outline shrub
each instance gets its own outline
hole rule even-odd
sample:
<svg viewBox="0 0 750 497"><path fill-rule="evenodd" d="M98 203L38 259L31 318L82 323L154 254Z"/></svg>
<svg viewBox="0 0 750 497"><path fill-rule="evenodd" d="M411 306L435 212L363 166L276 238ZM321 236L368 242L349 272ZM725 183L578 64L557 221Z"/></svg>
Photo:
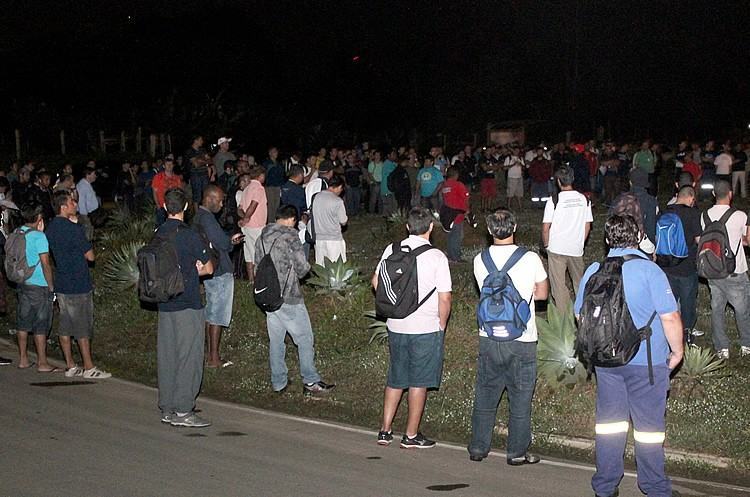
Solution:
<svg viewBox="0 0 750 497"><path fill-rule="evenodd" d="M704 382L727 377L730 375L723 370L726 368L726 361L719 359L711 349L700 347L686 347L683 360L675 376L675 384L677 393L682 393L686 391L688 400L691 399L694 393L702 394L704 389Z"/></svg>
<svg viewBox="0 0 750 497"><path fill-rule="evenodd" d="M364 316L373 320L373 322L366 328L371 332L371 336L369 342L370 344L376 341L381 342L381 343L387 341L388 337L387 329L385 321L384 321L377 316L375 310L365 311Z"/></svg>
<svg viewBox="0 0 750 497"><path fill-rule="evenodd" d="M565 313L561 313L554 304L550 303L547 308L547 319L536 318L538 333L538 345L537 349L538 371L539 376L554 389L564 387L573 388L577 385L587 383L587 373L585 367L575 356L574 343L575 345L576 327L573 313L570 307Z"/></svg>
<svg viewBox="0 0 750 497"><path fill-rule="evenodd" d="M322 293L342 293L357 286L360 282L358 270L351 261L345 262L340 256L335 262L325 257L324 265L314 265L312 269L313 277L308 280L308 283L319 288Z"/></svg>
<svg viewBox="0 0 750 497"><path fill-rule="evenodd" d="M139 270L137 264L137 253L139 249L145 245L143 241L133 241L124 244L114 249L106 260L102 269L104 278L103 285L106 289L118 292L132 289L137 285L139 274Z"/></svg>

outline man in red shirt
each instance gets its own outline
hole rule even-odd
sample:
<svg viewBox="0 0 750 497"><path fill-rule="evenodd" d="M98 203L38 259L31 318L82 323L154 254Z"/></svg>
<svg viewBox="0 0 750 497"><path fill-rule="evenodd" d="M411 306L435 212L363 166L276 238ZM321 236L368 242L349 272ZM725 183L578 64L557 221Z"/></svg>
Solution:
<svg viewBox="0 0 750 497"><path fill-rule="evenodd" d="M551 161L545 158L544 150L541 146L536 149L536 155L529 165L529 175L532 181L531 188L531 199L533 204L541 209L545 206L547 199L550 195L550 183L552 176L553 170Z"/></svg>
<svg viewBox="0 0 750 497"><path fill-rule="evenodd" d="M152 181L153 198L156 206L156 223L157 227L164 223L167 217L167 214L164 206L165 202L165 194L169 189L176 188L183 188L182 177L174 173L174 163L173 158L169 157L164 160L164 170L155 175Z"/></svg>
<svg viewBox="0 0 750 497"><path fill-rule="evenodd" d="M450 262L462 262L461 255L461 249L463 238L463 223L465 216L470 211L469 202L469 192L466 186L458 180L460 172L457 167L451 166L447 172L447 178L443 184L441 191L443 196L443 204L440 215L443 229L448 232L447 243L447 255Z"/></svg>
<svg viewBox="0 0 750 497"><path fill-rule="evenodd" d="M702 176L702 171L700 166L694 162L690 156L687 154L683 161L682 171L690 173L692 175L694 184L698 184Z"/></svg>

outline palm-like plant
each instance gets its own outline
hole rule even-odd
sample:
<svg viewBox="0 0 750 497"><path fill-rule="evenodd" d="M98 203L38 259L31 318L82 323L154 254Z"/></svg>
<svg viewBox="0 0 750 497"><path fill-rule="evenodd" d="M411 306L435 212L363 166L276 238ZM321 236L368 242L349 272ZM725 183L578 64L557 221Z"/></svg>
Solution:
<svg viewBox="0 0 750 497"><path fill-rule="evenodd" d="M704 382L710 380L724 378L730 375L723 370L726 368L726 361L717 357L711 349L700 347L687 347L684 354L683 361L675 376L675 380L679 390L687 388L687 396L689 401L695 391L702 391L704 386Z"/></svg>
<svg viewBox="0 0 750 497"><path fill-rule="evenodd" d="M372 333L369 341L370 344L376 341L381 342L381 343L387 341L388 335L386 323L378 317L375 310L365 311L364 316L373 320L373 322L366 328Z"/></svg>
<svg viewBox="0 0 750 497"><path fill-rule="evenodd" d="M319 288L323 293L332 292L341 293L354 287L359 283L358 270L350 261L344 262L341 256L335 261L331 261L328 257L324 259L324 265L315 265L312 270L313 276L308 283Z"/></svg>
<svg viewBox="0 0 750 497"><path fill-rule="evenodd" d="M401 210L397 210L386 218L387 222L394 226L400 227L404 227L407 222L407 218Z"/></svg>
<svg viewBox="0 0 750 497"><path fill-rule="evenodd" d="M537 351L538 373L552 388L556 389L563 386L572 388L587 381L587 375L585 367L575 356L575 346L576 328L573 313L570 307L562 314L553 303L549 303L547 310L547 320L541 319L537 317L536 322L538 330L538 344Z"/></svg>
<svg viewBox="0 0 750 497"><path fill-rule="evenodd" d="M147 241L153 236L154 230L154 223L153 219L141 218L132 218L124 224L112 227L102 233L100 237L100 241L107 245L116 246L129 242L141 241L143 242Z"/></svg>
<svg viewBox="0 0 750 497"><path fill-rule="evenodd" d="M139 271L137 263L137 253L140 248L144 246L144 242L140 241L133 241L124 244L116 248L109 256L103 265L104 287L113 291L119 292L131 289L137 285L139 276Z"/></svg>

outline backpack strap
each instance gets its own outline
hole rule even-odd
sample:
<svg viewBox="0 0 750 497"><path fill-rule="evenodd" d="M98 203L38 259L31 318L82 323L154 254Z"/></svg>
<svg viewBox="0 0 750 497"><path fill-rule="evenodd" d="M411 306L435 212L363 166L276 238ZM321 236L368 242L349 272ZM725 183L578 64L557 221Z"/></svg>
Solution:
<svg viewBox="0 0 750 497"><path fill-rule="evenodd" d="M521 247L517 247L506 262L500 271L506 273L529 251L525 248Z"/></svg>
<svg viewBox="0 0 750 497"><path fill-rule="evenodd" d="M409 251L415 258L420 255L430 250L436 248L428 243ZM423 298L418 302L417 309L420 307L436 292L437 288L435 287ZM398 245L396 247L396 242L392 243L393 250L397 249L401 250L402 247L409 247L397 241Z"/></svg>
<svg viewBox="0 0 750 497"><path fill-rule="evenodd" d="M482 250L481 254L481 258L484 265L489 274L497 271L497 268L489 252L489 247Z"/></svg>
<svg viewBox="0 0 750 497"><path fill-rule="evenodd" d="M726 224L731 217L738 210L732 207L731 206L721 217L718 221L719 222L724 225L726 230ZM742 237L740 237L737 248L733 253L734 257L736 258L738 254L741 247L742 241ZM728 236L728 230L727 233Z"/></svg>

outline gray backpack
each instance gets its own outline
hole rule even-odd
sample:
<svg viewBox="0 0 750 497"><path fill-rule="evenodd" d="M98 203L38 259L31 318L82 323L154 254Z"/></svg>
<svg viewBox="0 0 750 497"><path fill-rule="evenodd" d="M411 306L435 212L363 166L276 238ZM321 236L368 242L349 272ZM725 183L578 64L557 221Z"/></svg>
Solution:
<svg viewBox="0 0 750 497"><path fill-rule="evenodd" d="M39 261L33 266L29 266L26 257L26 235L33 230L23 230L19 227L9 235L5 244L5 261L4 265L6 274L9 281L21 284L30 278L41 261Z"/></svg>

